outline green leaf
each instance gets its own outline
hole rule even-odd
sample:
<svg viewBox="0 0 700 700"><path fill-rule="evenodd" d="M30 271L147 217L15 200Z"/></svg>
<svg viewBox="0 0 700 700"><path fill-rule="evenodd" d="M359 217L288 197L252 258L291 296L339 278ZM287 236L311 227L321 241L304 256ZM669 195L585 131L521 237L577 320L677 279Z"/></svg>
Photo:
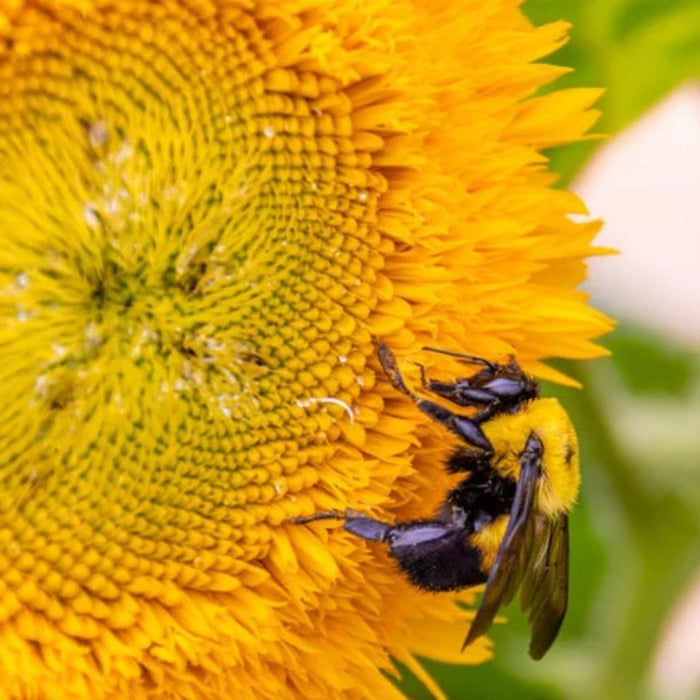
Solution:
<svg viewBox="0 0 700 700"><path fill-rule="evenodd" d="M522 9L537 25L563 18L573 24L570 42L546 61L575 68L574 72L557 81L551 89L574 86L603 87L608 91L599 103L604 115L595 130L613 134L625 127L682 82L700 76L700 3L696 0L569 0L565 3L559 0L527 0ZM591 142L573 148L567 147L551 151L553 169L570 180L598 144Z"/></svg>
<svg viewBox="0 0 700 700"><path fill-rule="evenodd" d="M698 368L697 353L674 344L656 334L651 330L624 325L606 339L606 344L612 352L612 362L617 372L629 391L639 395L683 397L687 395L694 386Z"/></svg>

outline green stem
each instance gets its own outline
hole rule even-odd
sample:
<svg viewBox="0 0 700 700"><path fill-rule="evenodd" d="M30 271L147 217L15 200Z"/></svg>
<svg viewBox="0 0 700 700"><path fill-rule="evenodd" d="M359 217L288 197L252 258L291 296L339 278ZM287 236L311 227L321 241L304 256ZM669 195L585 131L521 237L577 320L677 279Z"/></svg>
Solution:
<svg viewBox="0 0 700 700"><path fill-rule="evenodd" d="M694 551L698 527L687 506L680 500L653 493L645 487L644 473L623 451L610 427L604 404L591 388L595 383L587 369L577 366L573 372L587 389L577 393L576 400L583 418L582 433L594 435L595 439L584 441L593 453L588 466L604 470L620 511L626 516L630 531L633 558L637 563L633 571L627 573L630 589L621 611L626 615L619 622L619 632L612 644L601 643L601 654L605 659L594 682L596 687L587 689L586 696L604 700L637 700L644 696L644 686L662 625L697 559ZM626 533L611 533L612 537Z"/></svg>

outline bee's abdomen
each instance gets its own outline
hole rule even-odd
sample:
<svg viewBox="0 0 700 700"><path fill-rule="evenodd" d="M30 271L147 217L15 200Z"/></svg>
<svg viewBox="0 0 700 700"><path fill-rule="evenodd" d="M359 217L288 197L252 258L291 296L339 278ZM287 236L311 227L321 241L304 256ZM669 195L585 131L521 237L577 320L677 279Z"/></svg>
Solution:
<svg viewBox="0 0 700 700"><path fill-rule="evenodd" d="M485 582L486 576L481 570L481 554L476 548L470 545L463 530L456 530L437 540L394 546L390 546L390 555L395 559L413 584L423 589L433 591L448 591L475 585Z"/></svg>

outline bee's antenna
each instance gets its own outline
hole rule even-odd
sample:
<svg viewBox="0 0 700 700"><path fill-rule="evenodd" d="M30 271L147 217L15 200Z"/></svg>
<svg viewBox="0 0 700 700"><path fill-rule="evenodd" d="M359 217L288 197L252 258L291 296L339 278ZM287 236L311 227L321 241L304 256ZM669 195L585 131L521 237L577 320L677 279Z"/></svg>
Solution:
<svg viewBox="0 0 700 700"><path fill-rule="evenodd" d="M485 359L463 353L430 346L422 346L422 350L457 358L463 363L481 365L488 367L491 371L497 372L497 366Z"/></svg>

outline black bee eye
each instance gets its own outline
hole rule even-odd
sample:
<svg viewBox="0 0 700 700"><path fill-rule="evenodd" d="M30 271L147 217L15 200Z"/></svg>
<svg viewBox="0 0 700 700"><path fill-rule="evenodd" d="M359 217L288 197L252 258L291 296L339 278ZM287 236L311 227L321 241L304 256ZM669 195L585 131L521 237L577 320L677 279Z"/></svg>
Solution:
<svg viewBox="0 0 700 700"><path fill-rule="evenodd" d="M576 453L576 449L572 444L567 442L565 449L564 460L567 467L571 467L573 459Z"/></svg>

